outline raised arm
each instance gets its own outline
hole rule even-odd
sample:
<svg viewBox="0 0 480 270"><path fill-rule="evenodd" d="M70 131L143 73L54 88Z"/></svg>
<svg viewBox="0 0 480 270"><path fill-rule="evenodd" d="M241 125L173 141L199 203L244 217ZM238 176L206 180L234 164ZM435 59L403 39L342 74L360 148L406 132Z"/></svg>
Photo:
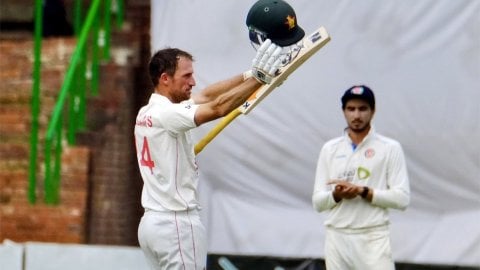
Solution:
<svg viewBox="0 0 480 270"><path fill-rule="evenodd" d="M192 96L196 104L200 104L195 115L195 122L198 126L202 124L224 116L240 106L263 84L269 83L273 77L275 77L280 66L280 56L281 48L267 39L259 48L255 57L252 61L252 67L251 71L211 85L201 91L198 95Z"/></svg>
<svg viewBox="0 0 480 270"><path fill-rule="evenodd" d="M230 90L223 93L211 101L200 105L195 114L195 122L198 126L204 123L217 119L226 115L230 112L237 108L247 100L249 96L253 94L257 88L262 85L256 80L251 77L244 82L234 87Z"/></svg>
<svg viewBox="0 0 480 270"><path fill-rule="evenodd" d="M242 75L237 75L228 79L212 84L208 86L199 92L192 94L192 98L196 104L201 104L210 102L214 100L219 96L224 93L242 84L245 80L243 73Z"/></svg>

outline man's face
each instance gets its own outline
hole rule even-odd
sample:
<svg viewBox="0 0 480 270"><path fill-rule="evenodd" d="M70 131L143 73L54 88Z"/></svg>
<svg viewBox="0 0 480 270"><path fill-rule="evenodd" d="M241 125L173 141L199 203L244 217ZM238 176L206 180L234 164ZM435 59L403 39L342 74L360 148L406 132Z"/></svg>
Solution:
<svg viewBox="0 0 480 270"><path fill-rule="evenodd" d="M361 132L367 130L370 126L370 122L373 117L374 112L370 106L367 102L361 99L350 99L346 104L344 111L344 115L349 129L354 132Z"/></svg>
<svg viewBox="0 0 480 270"><path fill-rule="evenodd" d="M190 99L192 87L196 84L195 80L193 76L193 65L191 60L181 56L178 60L176 72L172 78L170 87L171 91L171 97L173 98L172 102L178 103L179 102Z"/></svg>

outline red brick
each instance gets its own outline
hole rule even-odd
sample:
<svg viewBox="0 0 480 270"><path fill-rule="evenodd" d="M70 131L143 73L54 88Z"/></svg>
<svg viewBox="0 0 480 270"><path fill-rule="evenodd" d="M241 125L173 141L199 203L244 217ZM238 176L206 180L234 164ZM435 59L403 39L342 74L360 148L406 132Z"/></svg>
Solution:
<svg viewBox="0 0 480 270"><path fill-rule="evenodd" d="M0 86L0 140L14 146L0 147L0 191L5 200L0 206L0 241L7 238L17 241L52 241L64 243L86 242L108 244L124 244L137 245L136 232L139 216L139 198L141 182L137 174L131 175L136 164L133 160L131 132L135 99L145 99L135 90L146 88L149 84L145 67L132 67L138 62L145 63L150 53L148 36L149 10L150 1L145 0L140 5L138 1L128 1L127 18L134 18L133 22L127 22L125 29L117 31L118 37L113 40L132 49L133 55L128 67L102 63L102 75L100 94L94 103L88 105L89 117L87 123L98 136L100 143L96 142L87 143L86 149L91 147L92 151L73 149L67 146L62 156L60 205L45 205L43 201L43 165L39 162L37 185L37 204L31 205L28 201L27 195L28 181L28 136L20 134L29 132L31 114L27 106L20 110L16 109L31 102L33 40L0 42L0 78L5 78L5 83ZM43 160L43 148L44 134L76 41L74 38L51 38L42 40L41 109L39 120L40 126L38 160ZM5 159L3 154L13 152L15 159ZM2 174L7 171L22 172L24 174ZM91 224L87 222L87 208L89 217ZM134 79L141 75L142 79ZM91 169L88 164L94 165Z"/></svg>

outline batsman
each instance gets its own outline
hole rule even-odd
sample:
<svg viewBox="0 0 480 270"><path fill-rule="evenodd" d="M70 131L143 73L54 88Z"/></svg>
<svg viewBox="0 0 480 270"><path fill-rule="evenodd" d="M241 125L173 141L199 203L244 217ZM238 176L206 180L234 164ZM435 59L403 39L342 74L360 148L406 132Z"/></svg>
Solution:
<svg viewBox="0 0 480 270"><path fill-rule="evenodd" d="M279 69L285 59L284 47L297 43L304 37L304 30L297 25L295 12L287 3L280 0L259 0L251 9L249 13L256 15L247 20L251 40L259 47L247 71L228 79L213 84L193 94L192 90L196 83L194 78L193 57L189 52L176 48L165 48L156 52L149 61L149 74L154 88L148 103L139 110L136 120L134 131L137 161L144 185L142 190L141 203L145 211L138 228L138 241L151 269L206 269L207 241L206 232L199 215L200 204L197 197L198 169L191 134L191 130L205 123L223 117L243 104L258 88L271 82L279 75Z"/></svg>

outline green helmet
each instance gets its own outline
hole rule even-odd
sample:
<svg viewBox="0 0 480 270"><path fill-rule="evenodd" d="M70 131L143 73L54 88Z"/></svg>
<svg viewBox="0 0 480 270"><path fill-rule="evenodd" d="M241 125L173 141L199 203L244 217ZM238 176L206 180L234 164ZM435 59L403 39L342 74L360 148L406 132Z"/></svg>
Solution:
<svg viewBox="0 0 480 270"><path fill-rule="evenodd" d="M274 43L280 46L288 46L296 43L304 37L305 33L303 29L297 24L297 20L295 12L289 4L282 0L259 0L251 7L247 15L246 24L249 30L249 37L251 41L257 44L262 43L265 39L269 39Z"/></svg>

